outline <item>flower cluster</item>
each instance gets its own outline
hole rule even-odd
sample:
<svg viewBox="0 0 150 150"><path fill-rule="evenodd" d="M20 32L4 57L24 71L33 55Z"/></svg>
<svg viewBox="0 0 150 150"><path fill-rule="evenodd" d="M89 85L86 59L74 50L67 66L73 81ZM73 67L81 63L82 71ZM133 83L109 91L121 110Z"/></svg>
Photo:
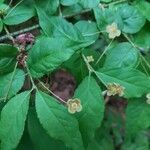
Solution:
<svg viewBox="0 0 150 150"><path fill-rule="evenodd" d="M112 24L107 26L106 28L106 32L109 34L109 38L112 39L116 38L114 37L119 37L121 34L121 32L118 28L117 24L114 22Z"/></svg>
<svg viewBox="0 0 150 150"><path fill-rule="evenodd" d="M82 106L80 100L76 98L74 99L70 99L67 101L68 111L69 113L74 114L74 113L79 112L82 110Z"/></svg>
<svg viewBox="0 0 150 150"><path fill-rule="evenodd" d="M116 83L109 83L107 86L107 95L110 96L119 95L120 97L124 95L124 90L126 89L122 86Z"/></svg>
<svg viewBox="0 0 150 150"><path fill-rule="evenodd" d="M34 43L35 38L33 34L29 33L23 33L25 34L20 34L20 35L16 37L16 43L19 44L26 45L28 43L32 43L30 44Z"/></svg>

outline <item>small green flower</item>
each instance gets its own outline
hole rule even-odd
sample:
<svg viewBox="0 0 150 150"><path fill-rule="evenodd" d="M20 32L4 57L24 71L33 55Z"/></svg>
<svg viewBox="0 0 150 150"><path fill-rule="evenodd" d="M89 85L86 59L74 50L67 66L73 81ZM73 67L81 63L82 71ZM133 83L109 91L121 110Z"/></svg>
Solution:
<svg viewBox="0 0 150 150"><path fill-rule="evenodd" d="M1 17L4 13L4 10L1 10L0 8L0 15Z"/></svg>
<svg viewBox="0 0 150 150"><path fill-rule="evenodd" d="M147 100L146 99L147 104L149 104L150 106L150 94L149 92L146 96Z"/></svg>
<svg viewBox="0 0 150 150"><path fill-rule="evenodd" d="M147 99L146 102L149 106L150 104L150 99Z"/></svg>
<svg viewBox="0 0 150 150"><path fill-rule="evenodd" d="M146 96L147 99L150 99L150 94L149 92Z"/></svg>
<svg viewBox="0 0 150 150"><path fill-rule="evenodd" d="M124 95L124 90L126 89L122 86L116 83L109 83L107 86L107 95L110 96L119 95L120 97Z"/></svg>
<svg viewBox="0 0 150 150"><path fill-rule="evenodd" d="M106 32L109 34L109 38L112 39L116 38L114 37L119 37L121 34L121 32L118 28L117 24L114 22L112 24L107 26L106 28Z"/></svg>
<svg viewBox="0 0 150 150"><path fill-rule="evenodd" d="M90 56L88 56L86 57L88 62L91 63L89 62L94 62L94 59L92 55Z"/></svg>
<svg viewBox="0 0 150 150"><path fill-rule="evenodd" d="M76 98L74 99L70 99L67 101L68 111L69 113L74 114L74 113L79 112L82 110L82 106L80 100Z"/></svg>

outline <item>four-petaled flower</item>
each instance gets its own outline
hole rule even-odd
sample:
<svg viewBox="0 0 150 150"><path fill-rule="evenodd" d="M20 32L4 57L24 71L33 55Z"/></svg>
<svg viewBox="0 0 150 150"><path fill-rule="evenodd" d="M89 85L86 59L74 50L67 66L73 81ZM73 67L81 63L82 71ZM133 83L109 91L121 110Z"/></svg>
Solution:
<svg viewBox="0 0 150 150"><path fill-rule="evenodd" d="M107 95L110 96L119 95L120 97L124 95L124 90L126 89L122 86L116 83L109 83L107 86Z"/></svg>
<svg viewBox="0 0 150 150"><path fill-rule="evenodd" d="M68 111L69 113L74 114L74 113L79 112L82 110L82 106L80 100L76 98L74 99L70 99L67 101Z"/></svg>
<svg viewBox="0 0 150 150"><path fill-rule="evenodd" d="M94 62L94 59L92 55L90 56L88 56L86 57L88 62L91 63L89 62Z"/></svg>
<svg viewBox="0 0 150 150"><path fill-rule="evenodd" d="M106 31L109 35L110 40L111 39L115 39L113 38L118 37L121 35L121 32L118 28L117 24L114 22L110 25L107 25L106 30Z"/></svg>

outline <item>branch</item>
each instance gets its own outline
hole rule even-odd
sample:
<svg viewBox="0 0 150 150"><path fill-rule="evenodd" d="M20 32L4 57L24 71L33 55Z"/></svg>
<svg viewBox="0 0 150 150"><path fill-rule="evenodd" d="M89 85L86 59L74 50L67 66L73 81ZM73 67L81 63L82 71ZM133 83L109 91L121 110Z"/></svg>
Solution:
<svg viewBox="0 0 150 150"><path fill-rule="evenodd" d="M20 34L21 34L32 31L36 29L39 29L40 27L39 23L38 25L37 23L36 25L29 27L26 28L15 32L9 34L9 37L8 35L1 36L0 38L0 42L4 41L5 40L10 38L10 35L12 37L14 37ZM68 15L62 16L67 19L67 18L71 18L75 16L83 14L91 11L91 9L85 9L87 10L83 10L82 12L70 15Z"/></svg>

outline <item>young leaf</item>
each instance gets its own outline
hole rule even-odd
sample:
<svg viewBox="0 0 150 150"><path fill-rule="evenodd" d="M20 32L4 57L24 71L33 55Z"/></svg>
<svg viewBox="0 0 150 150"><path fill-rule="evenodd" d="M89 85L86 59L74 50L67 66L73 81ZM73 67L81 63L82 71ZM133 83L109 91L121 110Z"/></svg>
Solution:
<svg viewBox="0 0 150 150"><path fill-rule="evenodd" d="M133 101L129 101L126 112L126 132L128 136L130 136L128 135L134 136L140 131L148 128L149 126L150 128L150 105L147 104L145 99L145 101L141 100L143 99L139 99L135 100L135 98Z"/></svg>
<svg viewBox="0 0 150 150"><path fill-rule="evenodd" d="M27 91L17 95L10 100L5 106L2 110L1 114L0 127L0 138L1 142L0 146L1 150L6 150L15 149L19 142L23 133L24 129L25 122L27 113L28 112L29 102L30 92Z"/></svg>
<svg viewBox="0 0 150 150"><path fill-rule="evenodd" d="M68 147L74 150L78 149L82 150L84 149L83 146L81 135L80 135L78 123L76 119L68 113L67 109L62 105L56 102L56 99L46 94L41 92L37 92L36 95L36 109L38 117L40 121L40 122L49 135L53 138L63 141L66 145Z"/></svg>
<svg viewBox="0 0 150 150"><path fill-rule="evenodd" d="M29 110L28 119L28 131L31 139L33 143L35 149L38 150L45 150L50 149L63 150L67 150L62 142L60 141L55 140L49 136L46 132L42 127L37 117L36 112L34 108L33 108Z"/></svg>
<svg viewBox="0 0 150 150"><path fill-rule="evenodd" d="M122 42L124 43L120 43L113 47L109 49L106 55L106 59L104 65L105 68L113 68L130 67L136 67L138 63L139 57L137 49L134 48L131 44L127 42Z"/></svg>
<svg viewBox="0 0 150 150"><path fill-rule="evenodd" d="M102 82L106 85L110 83L117 83L124 87L125 89L124 94L125 92L125 97L129 98L136 97L141 97L142 95L147 93L150 89L150 77L149 79L146 75L139 71L135 69L126 68L122 69L121 68L117 69L108 69L102 68L104 69L101 69L97 72L96 73L98 77L99 78L100 78Z"/></svg>
<svg viewBox="0 0 150 150"><path fill-rule="evenodd" d="M43 37L39 39L33 47L29 55L28 63L30 71L31 71L32 76L36 78L40 77L49 72L55 69L60 65L71 57L74 52L74 50L70 49L65 47L63 39L53 38Z"/></svg>
<svg viewBox="0 0 150 150"><path fill-rule="evenodd" d="M35 14L35 9L33 3L33 1L31 0L26 0L22 2L18 5L13 7L4 18L4 20L3 20L5 24L10 25L16 25L26 21L33 17Z"/></svg>
<svg viewBox="0 0 150 150"><path fill-rule="evenodd" d="M25 77L25 75L23 71L19 69L17 69L14 74L13 72L6 75L0 76L0 99L6 98L10 98L16 94L17 94L17 93L22 87L24 83Z"/></svg>
<svg viewBox="0 0 150 150"><path fill-rule="evenodd" d="M103 120L104 110L104 102L103 98L101 94L101 90L94 79L95 78L90 77L86 77L79 86L75 92L74 98L80 98L83 109L79 114L78 117L80 129L86 146L94 137L95 131L101 124L102 118Z"/></svg>

